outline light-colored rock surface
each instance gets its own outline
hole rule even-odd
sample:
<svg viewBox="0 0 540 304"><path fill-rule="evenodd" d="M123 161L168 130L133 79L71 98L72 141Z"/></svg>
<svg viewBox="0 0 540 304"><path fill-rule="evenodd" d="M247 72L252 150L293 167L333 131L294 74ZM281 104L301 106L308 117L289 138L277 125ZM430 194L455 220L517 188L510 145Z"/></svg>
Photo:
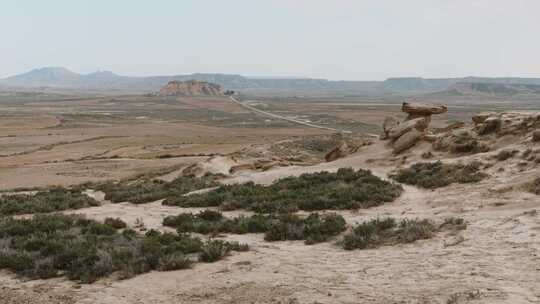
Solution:
<svg viewBox="0 0 540 304"><path fill-rule="evenodd" d="M393 144L393 150L394 154L398 154L410 148L423 138L423 133L415 129L413 129L398 138Z"/></svg>
<svg viewBox="0 0 540 304"><path fill-rule="evenodd" d="M396 117L392 116L386 116L383 123L383 134L381 137L381 139L387 139L389 134L390 130L398 126L399 125L399 121Z"/></svg>
<svg viewBox="0 0 540 304"><path fill-rule="evenodd" d="M428 125L427 121L423 118L415 118L417 119L410 120L402 123L389 131L389 138L394 140L413 129L421 130L422 131L427 129Z"/></svg>
<svg viewBox="0 0 540 304"><path fill-rule="evenodd" d="M492 116L496 116L496 112L482 112L472 116L472 119L475 124L483 123L486 119Z"/></svg>
<svg viewBox="0 0 540 304"><path fill-rule="evenodd" d="M349 147L346 142L342 141L338 146L328 153L326 154L325 159L328 162L334 161L340 158L342 158L350 154Z"/></svg>

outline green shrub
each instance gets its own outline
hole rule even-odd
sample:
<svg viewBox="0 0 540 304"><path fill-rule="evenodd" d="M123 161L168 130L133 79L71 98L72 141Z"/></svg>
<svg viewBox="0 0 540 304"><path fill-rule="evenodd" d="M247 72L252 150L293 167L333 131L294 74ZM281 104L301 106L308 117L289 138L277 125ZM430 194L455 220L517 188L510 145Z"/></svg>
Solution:
<svg viewBox="0 0 540 304"><path fill-rule="evenodd" d="M204 243L201 239L184 234L162 233L152 229L144 235L140 235L129 228L120 233L112 226L74 215L51 214L53 215L37 215L29 219L0 218L0 269L7 269L31 279L41 279L65 275L70 279L86 283L90 283L118 271L122 279L153 270L170 270L187 268L192 264L186 255L193 254L210 255L204 259L215 260L224 255L215 255L215 243ZM226 252L248 250L247 246L236 243L223 242L219 243L226 248Z"/></svg>
<svg viewBox="0 0 540 304"><path fill-rule="evenodd" d="M196 216L202 220L216 222L214 221L219 221L223 219L223 217L222 213L218 211L208 210L203 210Z"/></svg>
<svg viewBox="0 0 540 304"><path fill-rule="evenodd" d="M508 159L513 157L515 154L519 152L520 151L515 150L511 150L505 149L504 150L500 150L496 156L496 159L499 161L504 161Z"/></svg>
<svg viewBox="0 0 540 304"><path fill-rule="evenodd" d="M221 213L213 211L211 215L208 211L203 211L195 215L188 213L180 214L176 216L169 216L163 219L163 225L176 228L179 233L188 232L194 232L202 234L232 233L236 234L255 233L261 233L266 231L271 219L269 216L260 215L246 216L241 216L231 219L224 218Z"/></svg>
<svg viewBox="0 0 540 304"><path fill-rule="evenodd" d="M89 207L98 206L101 204L94 199L78 191L57 187L44 191L40 191L33 195L25 194L4 195L0 197L0 215L13 215L37 213L47 213L72 209L79 209Z"/></svg>
<svg viewBox="0 0 540 304"><path fill-rule="evenodd" d="M320 215L316 213L310 215L304 218L293 214L269 215L263 215L257 214L250 216L240 216L235 218L229 219L222 217L222 220L212 221L202 219L204 213L202 212L196 215L190 214L181 214L177 216L169 216L164 219L163 225L176 228L179 233L192 232L203 234L234 233L234 234L257 233L265 233L265 240L269 241L290 240L305 240L307 244L311 244L326 241L331 237L335 236L344 231L346 226L346 222L342 216L335 214L330 214Z"/></svg>
<svg viewBox="0 0 540 304"><path fill-rule="evenodd" d="M183 207L219 207L224 210L246 209L261 213L271 213L276 212L287 213L302 210L309 211L331 209L348 209L367 208L395 200L402 192L402 186L380 179L367 170L361 170L355 171L349 168L341 168L336 173L322 172L302 175L298 177L289 177L279 180L268 186L259 185L249 182L245 184L225 185L211 192L185 196L176 196L167 198L163 203L167 205L173 205Z"/></svg>
<svg viewBox="0 0 540 304"><path fill-rule="evenodd" d="M343 238L342 245L344 249L348 250L359 249L363 249L380 244L389 231L395 227L396 227L396 221L392 218L379 219L378 218L361 224L353 228L351 232L346 234Z"/></svg>
<svg viewBox="0 0 540 304"><path fill-rule="evenodd" d="M221 259L227 255L230 251L230 247L228 246L226 242L219 240L208 240L203 246L199 255L199 260L203 262L209 263L214 262Z"/></svg>
<svg viewBox="0 0 540 304"><path fill-rule="evenodd" d="M424 239L428 239L432 237L435 230L435 225L428 220L411 220L405 219L399 224L399 229L395 232L396 234L397 242L402 243L409 243L414 242L418 240Z"/></svg>
<svg viewBox="0 0 540 304"><path fill-rule="evenodd" d="M270 241L295 240L305 240L306 244L322 243L346 230L346 222L342 216L335 214L320 215L317 213L313 213L306 218L302 218L296 215L290 214L282 215L272 222L265 234L265 240Z"/></svg>
<svg viewBox="0 0 540 304"><path fill-rule="evenodd" d="M182 253L173 253L160 257L157 269L161 271L170 271L190 268L192 265L192 261L188 258Z"/></svg>
<svg viewBox="0 0 540 304"><path fill-rule="evenodd" d="M399 182L407 184L414 185L430 189L442 187L455 183L471 183L479 181L488 176L480 171L480 163L476 162L467 165L457 164L444 164L438 160L437 162L427 163L417 163L406 169L401 169L396 173L389 176Z"/></svg>
<svg viewBox="0 0 540 304"><path fill-rule="evenodd" d="M210 187L214 187L218 185L214 180L213 176L200 178L192 177L185 177L181 176L170 182L166 182L161 180L154 180L144 179L132 181L125 181L117 183L109 183L98 185L96 189L105 192L105 199L109 200L115 203L124 202L130 202L136 204L146 203L173 196L180 196L189 192Z"/></svg>
<svg viewBox="0 0 540 304"><path fill-rule="evenodd" d="M398 224L395 219L391 218L379 219L377 218L358 225L345 235L340 243L343 248L347 250L374 248L385 245L392 245L402 243L411 243L418 240L431 238L435 233L445 229L465 229L466 225L463 219L459 218L450 218L445 220L444 223L437 227L432 221L426 219L422 220L414 219L415 220L404 219Z"/></svg>
<svg viewBox="0 0 540 304"><path fill-rule="evenodd" d="M108 217L110 218L106 218L104 222L105 225L108 225L116 229L123 229L127 227L127 224L119 218L112 218Z"/></svg>
<svg viewBox="0 0 540 304"><path fill-rule="evenodd" d="M441 225L440 228L446 228L450 227L459 230L464 230L467 228L467 224L463 218L449 217L448 219L447 217Z"/></svg>

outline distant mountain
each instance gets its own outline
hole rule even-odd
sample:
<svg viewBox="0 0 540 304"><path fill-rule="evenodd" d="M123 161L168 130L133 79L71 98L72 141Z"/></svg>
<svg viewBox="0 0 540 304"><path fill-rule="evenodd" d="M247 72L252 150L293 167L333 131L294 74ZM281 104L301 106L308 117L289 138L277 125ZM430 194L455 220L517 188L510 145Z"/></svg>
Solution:
<svg viewBox="0 0 540 304"><path fill-rule="evenodd" d="M475 82L471 83L458 83L451 86L446 90L438 94L444 94L448 96L475 96L498 97L530 96L536 96L540 94L540 85L532 84L497 83L480 83Z"/></svg>
<svg viewBox="0 0 540 304"><path fill-rule="evenodd" d="M44 86L62 84L77 85L81 80L81 75L73 72L65 68L59 67L47 67L45 68L35 69L23 74L18 75L7 78L2 80L1 82L9 85L20 86Z"/></svg>
<svg viewBox="0 0 540 304"><path fill-rule="evenodd" d="M88 74L79 74L60 67L46 67L0 80L0 86L21 87L44 87L77 89L82 90L127 93L143 93L156 92L170 81L186 81L193 80L218 84L225 90L234 90L245 94L282 96L347 95L408 95L429 94L439 92L451 94L450 90L459 84L500 84L512 87L518 85L533 86L540 85L540 78L487 78L475 77L431 79L415 77L390 78L384 81L332 81L324 79L302 78L265 78L259 77L253 78L231 74L222 74L200 73L184 75L136 77L121 76L109 71L100 71Z"/></svg>

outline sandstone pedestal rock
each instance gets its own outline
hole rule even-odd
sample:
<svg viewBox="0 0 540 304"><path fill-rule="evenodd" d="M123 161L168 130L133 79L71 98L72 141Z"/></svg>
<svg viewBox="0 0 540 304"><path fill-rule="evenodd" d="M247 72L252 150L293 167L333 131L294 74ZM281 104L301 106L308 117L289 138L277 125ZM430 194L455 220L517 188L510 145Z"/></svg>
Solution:
<svg viewBox="0 0 540 304"><path fill-rule="evenodd" d="M393 153L398 154L408 149L413 146L422 139L432 141L437 139L427 132L431 119L431 115L436 114L441 114L447 112L447 107L443 105L434 105L418 103L409 103L405 102L402 106L402 111L408 114L408 115L405 121L401 123L397 122L394 117L387 117L383 124L383 135L380 139L392 139Z"/></svg>

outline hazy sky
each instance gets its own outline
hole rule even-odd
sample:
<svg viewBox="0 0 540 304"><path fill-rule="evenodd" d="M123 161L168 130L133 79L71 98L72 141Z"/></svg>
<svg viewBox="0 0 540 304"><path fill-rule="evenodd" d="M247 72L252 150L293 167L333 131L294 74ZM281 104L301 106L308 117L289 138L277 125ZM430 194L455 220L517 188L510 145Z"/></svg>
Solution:
<svg viewBox="0 0 540 304"><path fill-rule="evenodd" d="M77 72L88 73L97 70L110 70L123 75L182 74L196 72L213 72L271 76L303 76L337 79L376 80L397 76L452 77L473 75L480 76L509 76L540 77L540 0L251 0L0 0L0 77L25 72L33 68L47 66L63 66Z"/></svg>

